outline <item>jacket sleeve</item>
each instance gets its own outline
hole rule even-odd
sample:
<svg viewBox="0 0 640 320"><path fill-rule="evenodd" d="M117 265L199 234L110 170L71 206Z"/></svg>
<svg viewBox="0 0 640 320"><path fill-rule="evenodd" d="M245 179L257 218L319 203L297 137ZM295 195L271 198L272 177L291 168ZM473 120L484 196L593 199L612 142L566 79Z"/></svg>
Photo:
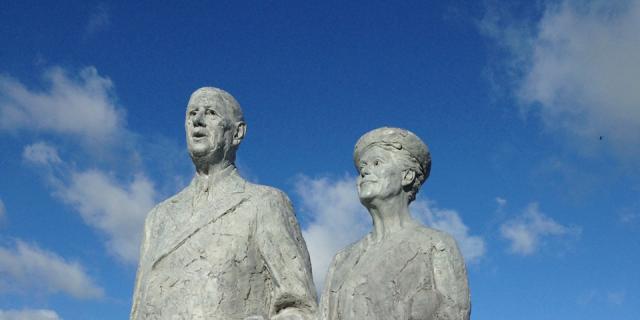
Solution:
<svg viewBox="0 0 640 320"><path fill-rule="evenodd" d="M145 269L148 265L147 261L146 263L148 249L151 236L151 220L154 215L155 207L147 216L145 220L144 228L140 250L140 255L134 288L133 297L132 307L130 315L130 319L133 320L138 319L138 308L140 301L142 292L141 291L141 286L142 280L145 274Z"/></svg>
<svg viewBox="0 0 640 320"><path fill-rule="evenodd" d="M260 205L257 209L256 241L261 255L266 264L272 280L271 305L269 315L271 319L313 319L317 307L315 287L313 283L310 259L307 249L289 199L280 191L271 188L265 195L264 205Z"/></svg>
<svg viewBox="0 0 640 320"><path fill-rule="evenodd" d="M447 235L443 235L442 240L436 243L433 253L433 264L436 290L442 295L442 302L437 312L439 319L456 320L468 320L470 316L470 296L468 284L466 268L462 257L454 239Z"/></svg>

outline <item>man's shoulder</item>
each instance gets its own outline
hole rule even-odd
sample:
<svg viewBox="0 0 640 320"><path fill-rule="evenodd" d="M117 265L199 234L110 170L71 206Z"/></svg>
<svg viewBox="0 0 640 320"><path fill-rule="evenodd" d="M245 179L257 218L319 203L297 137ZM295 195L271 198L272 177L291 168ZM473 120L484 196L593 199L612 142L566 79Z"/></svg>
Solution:
<svg viewBox="0 0 640 320"><path fill-rule="evenodd" d="M341 264L346 258L355 255L357 256L361 254L369 241L370 233L362 238L356 241L351 243L345 247L339 250L334 256L334 263L337 265Z"/></svg>
<svg viewBox="0 0 640 320"><path fill-rule="evenodd" d="M175 209L175 207L181 206L185 203L187 199L186 195L190 186L188 186L183 189L177 193L162 201L152 208L147 217L147 219L151 218L159 212Z"/></svg>
<svg viewBox="0 0 640 320"><path fill-rule="evenodd" d="M247 182L245 186L245 190L251 197L253 202L284 202L289 203L290 201L286 194L282 191L274 187Z"/></svg>

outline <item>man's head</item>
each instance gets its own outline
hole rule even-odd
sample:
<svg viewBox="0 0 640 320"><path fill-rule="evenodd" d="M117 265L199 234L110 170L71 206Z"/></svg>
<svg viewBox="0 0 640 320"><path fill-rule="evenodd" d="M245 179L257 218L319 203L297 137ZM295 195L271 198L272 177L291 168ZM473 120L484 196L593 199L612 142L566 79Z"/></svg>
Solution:
<svg viewBox="0 0 640 320"><path fill-rule="evenodd" d="M185 122L185 126L188 149L193 162L212 164L225 160L234 163L236 152L246 132L246 126L240 106L236 100L228 93L220 89L211 87L204 87L197 90L191 95L187 108Z"/></svg>
<svg viewBox="0 0 640 320"><path fill-rule="evenodd" d="M354 151L354 159L355 165L360 174L360 180L368 180L363 176L380 169L381 175L385 170L385 164L381 164L379 169L372 170L371 166L377 166L377 161L375 157L385 157L383 149L392 154L393 162L398 165L400 171L398 176L401 181L397 181L409 195L409 202L414 200L419 189L429 176L431 167L431 159L429 150L425 143L413 133L407 130L396 128L382 127L371 131L362 136L356 144Z"/></svg>

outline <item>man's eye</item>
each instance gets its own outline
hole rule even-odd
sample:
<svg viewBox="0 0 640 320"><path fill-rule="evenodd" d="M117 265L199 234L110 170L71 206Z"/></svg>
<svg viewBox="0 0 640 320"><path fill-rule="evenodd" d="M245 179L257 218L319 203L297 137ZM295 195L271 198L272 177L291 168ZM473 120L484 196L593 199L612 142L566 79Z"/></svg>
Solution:
<svg viewBox="0 0 640 320"><path fill-rule="evenodd" d="M381 163L380 162L379 160L375 160L374 162L374 166L377 166Z"/></svg>
<svg viewBox="0 0 640 320"><path fill-rule="evenodd" d="M196 115L196 111L190 111L189 114L191 116L195 116Z"/></svg>
<svg viewBox="0 0 640 320"><path fill-rule="evenodd" d="M216 115L216 112L215 111L211 109L207 109L206 114L209 115Z"/></svg>

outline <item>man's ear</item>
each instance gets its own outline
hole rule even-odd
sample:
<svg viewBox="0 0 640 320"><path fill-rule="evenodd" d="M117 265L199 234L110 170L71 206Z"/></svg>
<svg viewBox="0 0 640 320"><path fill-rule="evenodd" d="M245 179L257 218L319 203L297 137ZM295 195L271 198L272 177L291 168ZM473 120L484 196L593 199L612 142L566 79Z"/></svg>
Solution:
<svg viewBox="0 0 640 320"><path fill-rule="evenodd" d="M246 132L246 123L241 121L237 123L236 128L233 139L233 144L234 146L238 146L241 142L245 136Z"/></svg>
<svg viewBox="0 0 640 320"><path fill-rule="evenodd" d="M411 186L413 183L416 177L416 175L414 171L412 170L407 170L403 172L402 186L404 187Z"/></svg>

